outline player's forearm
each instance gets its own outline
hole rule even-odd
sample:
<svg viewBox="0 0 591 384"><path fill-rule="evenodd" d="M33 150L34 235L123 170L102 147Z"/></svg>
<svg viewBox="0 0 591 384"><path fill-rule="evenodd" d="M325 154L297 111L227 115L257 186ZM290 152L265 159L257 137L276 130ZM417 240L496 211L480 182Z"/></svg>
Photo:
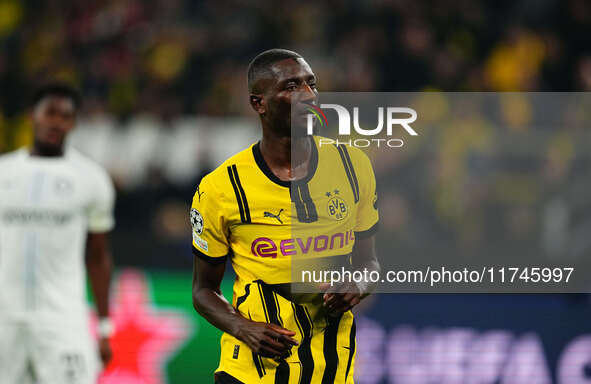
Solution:
<svg viewBox="0 0 591 384"><path fill-rule="evenodd" d="M208 288L200 288L193 291L193 305L196 311L210 323L217 328L236 337L240 328L241 324L248 320L241 316L220 293Z"/></svg>
<svg viewBox="0 0 591 384"><path fill-rule="evenodd" d="M373 272L381 273L381 267L379 263L375 257L368 259L360 265L356 266L356 269L362 271L367 271L368 275L369 275ZM360 290L362 299L370 295L375 289L377 285L377 282L373 282L370 280L366 281L362 281L359 285Z"/></svg>
<svg viewBox="0 0 591 384"><path fill-rule="evenodd" d="M381 267L377 258L375 247L375 237L373 236L368 238L360 239L356 245L353 252L352 259L354 269L359 271L368 276L379 274L381 273ZM370 278L368 281L363 281L357 284L361 294L361 298L368 296L376 288L377 282L372 282Z"/></svg>
<svg viewBox="0 0 591 384"><path fill-rule="evenodd" d="M105 251L103 255L88 258L87 265L87 270L94 299L97 311L99 317L108 317L109 313L109 289L112 270L112 259L110 253Z"/></svg>

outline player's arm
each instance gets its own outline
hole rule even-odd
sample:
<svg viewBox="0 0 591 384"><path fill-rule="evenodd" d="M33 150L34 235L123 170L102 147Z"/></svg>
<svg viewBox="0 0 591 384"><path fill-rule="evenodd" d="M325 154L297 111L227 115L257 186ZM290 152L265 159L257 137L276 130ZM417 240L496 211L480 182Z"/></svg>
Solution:
<svg viewBox="0 0 591 384"><path fill-rule="evenodd" d="M357 239L352 255L352 262L354 270L364 271L367 270L369 275L373 271L380 273L381 269L376 253L375 246L375 235L373 234L370 236L364 237ZM362 299L369 295L375 289L376 283L372 283L371 281L363 281L358 284L361 295L360 299Z"/></svg>
<svg viewBox="0 0 591 384"><path fill-rule="evenodd" d="M112 352L108 340L112 330L108 319L109 313L109 288L111 277L113 264L108 241L108 233L89 233L87 239L87 245L86 268L99 319L99 350L103 364L107 364L110 360L112 356Z"/></svg>
<svg viewBox="0 0 591 384"><path fill-rule="evenodd" d="M191 211L191 218L194 259L194 268L192 293L194 309L209 322L217 328L232 335L245 343L255 352L263 356L272 357L285 355L291 346L297 343L291 338L295 333L273 324L252 321L241 316L223 296L220 287L223 278L227 256L230 250L228 225L226 221L226 206L235 206L235 204L225 204L224 194L218 190L218 185L209 178L215 179L215 174L204 178L201 182L194 196Z"/></svg>
<svg viewBox="0 0 591 384"><path fill-rule="evenodd" d="M109 315L109 288L112 270L112 257L110 251L108 237L108 233L89 233L87 239L87 248L86 267L90 282L91 288L99 318L107 318Z"/></svg>
<svg viewBox="0 0 591 384"><path fill-rule="evenodd" d="M327 290L323 297L325 306L330 312L337 313L342 313L352 308L356 305L364 298L371 294L375 288L376 283L369 281L353 282L334 287ZM380 272L381 268L376 255L375 248L375 234L370 236L357 238L352 254L352 264L353 270L366 271L368 276L374 271Z"/></svg>
<svg viewBox="0 0 591 384"><path fill-rule="evenodd" d="M218 263L210 263L195 256L194 261L192 297L195 310L217 328L230 334L235 335L245 319L241 316L235 310L222 294L221 289L221 285L226 265L225 261Z"/></svg>
<svg viewBox="0 0 591 384"><path fill-rule="evenodd" d="M296 333L272 324L252 321L241 316L222 295L220 287L223 278L226 262L214 264L195 256L194 261L193 288L193 304L196 311L217 328L232 335L247 344L251 350L260 355L268 357L284 356L292 346L298 343L291 338Z"/></svg>
<svg viewBox="0 0 591 384"><path fill-rule="evenodd" d="M86 250L86 268L95 304L99 319L97 332L99 337L99 352L104 366L108 363L112 356L109 339L113 331L113 327L109 319L109 289L113 264L109 241L109 233L115 226L114 214L115 190L110 178L104 170L100 169L92 177L93 183L92 188L94 195L88 214L88 230Z"/></svg>

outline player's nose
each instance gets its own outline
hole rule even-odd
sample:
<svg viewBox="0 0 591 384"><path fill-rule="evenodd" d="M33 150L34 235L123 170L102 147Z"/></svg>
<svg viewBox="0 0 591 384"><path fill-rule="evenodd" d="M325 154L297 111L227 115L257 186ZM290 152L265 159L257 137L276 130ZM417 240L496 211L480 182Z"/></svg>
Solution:
<svg viewBox="0 0 591 384"><path fill-rule="evenodd" d="M301 95L301 102L309 104L316 104L317 99L318 97L317 92L313 89L306 82L302 88Z"/></svg>

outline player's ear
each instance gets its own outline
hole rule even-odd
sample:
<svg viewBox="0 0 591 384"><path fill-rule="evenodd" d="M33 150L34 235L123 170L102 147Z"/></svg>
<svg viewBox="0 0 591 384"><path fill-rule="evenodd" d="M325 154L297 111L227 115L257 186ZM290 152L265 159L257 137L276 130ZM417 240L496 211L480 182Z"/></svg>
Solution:
<svg viewBox="0 0 591 384"><path fill-rule="evenodd" d="M266 111L266 104L262 95L258 94L250 94L250 102L251 106L259 115L263 115Z"/></svg>

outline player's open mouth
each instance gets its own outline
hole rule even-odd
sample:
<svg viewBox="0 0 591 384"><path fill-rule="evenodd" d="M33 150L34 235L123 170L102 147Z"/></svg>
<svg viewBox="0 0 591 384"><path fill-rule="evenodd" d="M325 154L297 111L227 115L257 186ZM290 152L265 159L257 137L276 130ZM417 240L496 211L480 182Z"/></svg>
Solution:
<svg viewBox="0 0 591 384"><path fill-rule="evenodd" d="M46 133L45 138L46 140L53 143L59 143L61 139L61 134L56 130L50 130Z"/></svg>

